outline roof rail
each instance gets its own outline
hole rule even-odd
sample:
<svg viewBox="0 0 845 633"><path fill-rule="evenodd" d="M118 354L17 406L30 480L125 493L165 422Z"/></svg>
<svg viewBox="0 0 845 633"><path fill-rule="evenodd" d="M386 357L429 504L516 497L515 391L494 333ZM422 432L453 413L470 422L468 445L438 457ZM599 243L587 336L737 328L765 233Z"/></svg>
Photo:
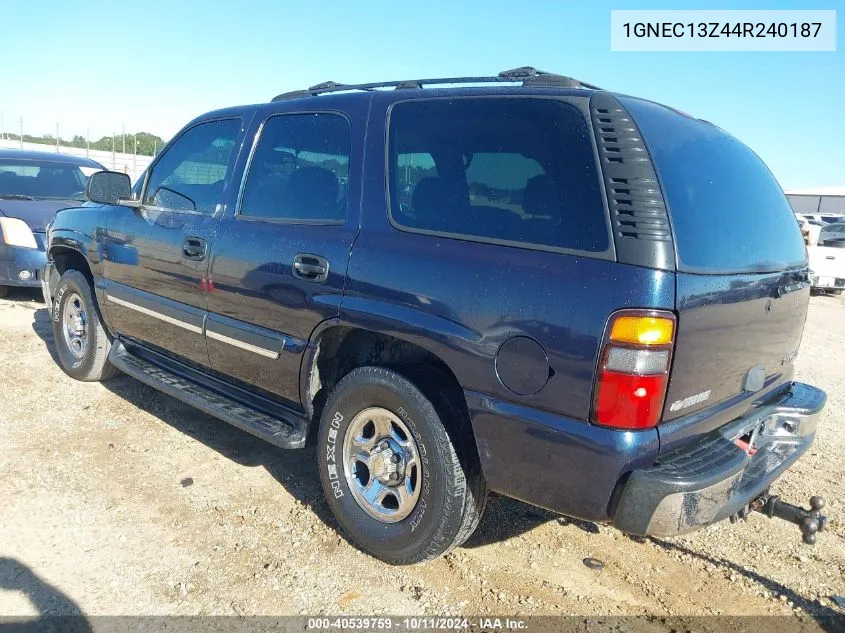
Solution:
<svg viewBox="0 0 845 633"><path fill-rule="evenodd" d="M331 81L322 82L306 89L282 93L273 98L273 102L302 97L345 91L369 91L386 88L392 88L397 90L412 89L421 89L426 85L493 83L512 83L521 82L524 87L548 87L581 88L600 90L601 88L569 77L539 70L526 66L500 72L497 76L439 78L380 82L361 84L344 84Z"/></svg>

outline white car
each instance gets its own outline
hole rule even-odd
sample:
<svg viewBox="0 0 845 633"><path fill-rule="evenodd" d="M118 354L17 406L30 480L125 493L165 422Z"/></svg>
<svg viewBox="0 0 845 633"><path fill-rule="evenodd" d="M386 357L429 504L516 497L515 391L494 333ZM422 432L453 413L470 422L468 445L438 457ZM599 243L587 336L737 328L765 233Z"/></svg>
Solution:
<svg viewBox="0 0 845 633"><path fill-rule="evenodd" d="M811 280L811 288L816 291L840 295L845 287L845 233L842 240L828 240L824 242L815 241L807 247Z"/></svg>

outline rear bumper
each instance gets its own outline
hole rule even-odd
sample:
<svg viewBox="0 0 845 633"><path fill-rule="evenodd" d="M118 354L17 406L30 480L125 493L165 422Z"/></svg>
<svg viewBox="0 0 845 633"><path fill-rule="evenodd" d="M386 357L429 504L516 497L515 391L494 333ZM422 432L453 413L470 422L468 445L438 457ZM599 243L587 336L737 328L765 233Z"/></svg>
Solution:
<svg viewBox="0 0 845 633"><path fill-rule="evenodd" d="M617 483L633 470L651 467L657 458L660 444L656 428L634 432L610 429L538 409L502 400L478 392L464 391L466 397L483 472L489 488L498 493L566 515L599 522L610 522L608 511Z"/></svg>
<svg viewBox="0 0 845 633"><path fill-rule="evenodd" d="M828 276L811 273L811 285L813 288L834 290L837 289L845 289L845 277Z"/></svg>
<svg viewBox="0 0 845 633"><path fill-rule="evenodd" d="M16 247L0 244L0 285L9 286L32 287L39 287L41 270L46 260L46 252L40 248L28 248Z"/></svg>
<svg viewBox="0 0 845 633"><path fill-rule="evenodd" d="M633 471L623 485L613 512L613 524L622 531L640 535L671 536L686 533L734 515L759 496L810 447L815 435L817 416L824 406L827 397L823 391L805 384L793 383L790 390L778 401L763 406L682 448L661 456L655 466ZM748 451L737 445L736 439L750 435L752 439Z"/></svg>

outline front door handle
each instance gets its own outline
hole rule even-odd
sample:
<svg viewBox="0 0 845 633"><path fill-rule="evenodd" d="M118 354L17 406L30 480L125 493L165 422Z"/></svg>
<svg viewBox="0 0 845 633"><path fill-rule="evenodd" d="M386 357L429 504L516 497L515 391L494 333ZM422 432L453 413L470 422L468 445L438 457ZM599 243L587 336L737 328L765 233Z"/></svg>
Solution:
<svg viewBox="0 0 845 633"><path fill-rule="evenodd" d="M329 269L329 263L324 257L310 254L297 254L294 259L292 269L293 276L301 280L318 283L322 283L327 280Z"/></svg>
<svg viewBox="0 0 845 633"><path fill-rule="evenodd" d="M205 259L207 252L207 242L203 239L198 237L188 236L183 243L183 256L187 259L201 261Z"/></svg>

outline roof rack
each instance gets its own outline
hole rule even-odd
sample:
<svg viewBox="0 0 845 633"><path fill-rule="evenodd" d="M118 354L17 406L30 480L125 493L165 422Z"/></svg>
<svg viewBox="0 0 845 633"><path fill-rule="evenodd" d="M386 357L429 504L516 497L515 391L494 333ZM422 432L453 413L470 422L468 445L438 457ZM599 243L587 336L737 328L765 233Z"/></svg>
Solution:
<svg viewBox="0 0 845 633"><path fill-rule="evenodd" d="M602 88L569 77L535 69L531 66L526 66L500 72L497 76L489 77L464 77L406 80L359 84L344 84L331 81L322 82L306 89L293 91L280 94L273 98L273 102L290 99L336 92L349 91L372 91L377 89L392 88L396 90L413 89L421 89L426 85L493 83L509 83L522 82L522 86L533 87L581 88L597 90Z"/></svg>

